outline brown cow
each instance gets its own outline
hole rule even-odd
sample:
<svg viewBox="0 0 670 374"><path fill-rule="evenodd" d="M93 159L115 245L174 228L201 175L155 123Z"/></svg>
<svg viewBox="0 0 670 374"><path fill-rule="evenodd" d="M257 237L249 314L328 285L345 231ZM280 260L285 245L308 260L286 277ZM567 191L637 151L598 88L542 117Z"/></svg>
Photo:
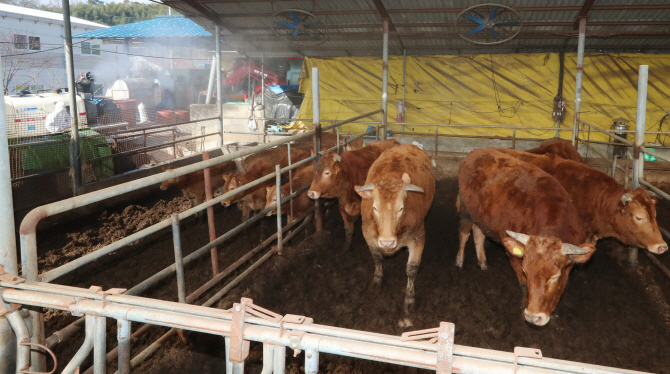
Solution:
<svg viewBox="0 0 670 374"><path fill-rule="evenodd" d="M544 141L537 147L525 151L527 152L540 155L549 154L553 154L564 159L584 163L583 159L577 150L570 141L559 138L552 138Z"/></svg>
<svg viewBox="0 0 670 374"><path fill-rule="evenodd" d="M359 216L361 200L354 189L354 185L364 185L370 167L383 151L400 145L395 139L391 139L373 143L363 148L346 152L340 155L334 152L324 151L317 165L315 174L308 195L311 199L328 198L337 198L339 203L339 209L344 222L346 236L344 250L350 247L354 226L353 217Z"/></svg>
<svg viewBox="0 0 670 374"><path fill-rule="evenodd" d="M656 218L655 197L650 196L646 189L626 190L613 178L606 174L584 164L560 158L553 155L535 155L524 152L507 149L497 149L524 161L534 164L557 179L570 195L581 216L581 220L590 242L594 244L599 239L607 237L613 237L625 244L646 248L653 253L660 254L666 252L668 248L660 232Z"/></svg>
<svg viewBox="0 0 670 374"><path fill-rule="evenodd" d="M526 302L524 316L529 323L542 326L547 323L563 292L573 265L587 261L595 250L593 245L583 243L587 236L581 226L579 215L568 194L555 178L537 167L495 150L473 150L459 166L460 207L461 215L460 239L462 248L467 240L473 224L489 237L503 244L519 282Z"/></svg>
<svg viewBox="0 0 670 374"><path fill-rule="evenodd" d="M225 182L224 189L224 193L227 193L246 184L254 181L275 171L275 165L279 165L283 168L288 166L288 152L286 147L281 146L260 152L246 159L244 165L247 170L247 173L233 173L221 176ZM243 213L245 219L249 217L251 211L263 210L265 206L266 186L271 186L274 180L268 180L268 181L226 200L222 201L222 205L226 207L237 201L241 202ZM295 149L291 149L291 159L292 163L300 161L310 156L307 152Z"/></svg>
<svg viewBox="0 0 670 374"><path fill-rule="evenodd" d="M428 155L421 149L411 144L405 144L383 152L371 166L364 186L356 186L355 189L362 198L361 211L363 233L372 255L375 266L373 283L381 286L382 276L382 258L395 253L401 248L407 246L409 253L406 270L408 279L404 303L404 311L408 316L410 307L414 305L415 296L414 285L424 248L425 236L424 220L433 200L435 189L435 180Z"/></svg>
<svg viewBox="0 0 670 374"><path fill-rule="evenodd" d="M182 190L183 196L189 199L192 207L200 204L205 201L204 170L198 171L164 181L160 185L160 190L166 190L171 187L176 187ZM234 162L228 161L210 168L210 177L212 192L216 189L223 186L222 175L229 173L233 173L237 170ZM173 170L173 167L162 167L163 171Z"/></svg>
<svg viewBox="0 0 670 374"><path fill-rule="evenodd" d="M308 163L303 167L297 167L298 172L294 174L292 182L294 192L307 185L311 182L314 175L314 169L313 164ZM293 199L293 217L298 217L314 206L314 202L307 196L307 191L305 191ZM276 184L266 187L267 192L265 209L276 203ZM281 186L281 197L282 199L290 195L290 183L287 183ZM288 222L289 224L291 222L290 215L290 203L282 204L282 214L289 217ZM268 216L272 215L276 215L276 209L268 213Z"/></svg>

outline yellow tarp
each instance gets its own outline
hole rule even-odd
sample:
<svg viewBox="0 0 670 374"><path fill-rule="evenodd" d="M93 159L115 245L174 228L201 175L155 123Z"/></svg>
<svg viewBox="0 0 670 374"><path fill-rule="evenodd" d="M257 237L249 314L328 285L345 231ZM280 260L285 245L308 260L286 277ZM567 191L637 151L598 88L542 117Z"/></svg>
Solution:
<svg viewBox="0 0 670 374"><path fill-rule="evenodd" d="M558 91L559 54L483 54L477 55L407 56L405 101L407 109L405 123L439 123L481 125L497 124L524 127L556 127L552 118L553 100ZM635 128L638 68L640 64L649 65L649 78L647 112L647 128L657 131L661 117L670 110L670 55L628 54L588 54L585 56L582 101L582 119L603 129L609 129L614 118L623 117L630 120L631 130ZM381 59L377 57L344 57L340 58L305 58L300 78L300 89L305 95L299 118L312 118L311 67L318 67L320 76L321 119L341 120L380 108L381 100ZM402 100L402 56L389 56L389 97L388 118L390 129L399 130L396 120L397 111L394 103ZM572 129L576 62L576 54L566 54L565 59L563 94L567 101L567 112L562 127ZM513 130L489 129L440 128L440 133L509 136ZM517 137L552 137L556 131L548 130L517 130ZM434 127L406 126L405 131L434 133ZM348 125L343 129L359 132L365 130L368 125ZM591 131L591 139L608 140ZM561 132L563 138L571 138L571 132ZM664 125L664 131L670 127L670 118ZM646 141L654 141L655 136L648 136ZM298 123L298 126L312 126L307 123ZM373 120L380 121L380 115L376 115Z"/></svg>

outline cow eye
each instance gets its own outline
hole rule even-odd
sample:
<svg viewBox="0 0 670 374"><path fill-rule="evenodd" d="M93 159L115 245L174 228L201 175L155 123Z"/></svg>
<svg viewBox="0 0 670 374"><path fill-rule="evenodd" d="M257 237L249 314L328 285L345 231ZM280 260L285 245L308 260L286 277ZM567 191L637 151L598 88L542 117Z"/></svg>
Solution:
<svg viewBox="0 0 670 374"><path fill-rule="evenodd" d="M636 221L640 222L644 220L644 218L640 216L635 215L637 216L635 216Z"/></svg>
<svg viewBox="0 0 670 374"><path fill-rule="evenodd" d="M330 172L328 171L326 171L322 174L325 176L329 176L330 174Z"/></svg>
<svg viewBox="0 0 670 374"><path fill-rule="evenodd" d="M404 207L400 207L400 208L398 213L402 213L404 211Z"/></svg>
<svg viewBox="0 0 670 374"><path fill-rule="evenodd" d="M377 206L373 206L374 211L377 212L378 211L376 207Z"/></svg>

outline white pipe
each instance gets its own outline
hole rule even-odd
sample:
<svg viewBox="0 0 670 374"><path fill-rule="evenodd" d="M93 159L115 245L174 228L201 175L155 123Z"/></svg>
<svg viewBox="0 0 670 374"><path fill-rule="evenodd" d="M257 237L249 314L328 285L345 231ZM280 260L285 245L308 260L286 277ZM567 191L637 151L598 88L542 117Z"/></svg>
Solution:
<svg viewBox="0 0 670 374"><path fill-rule="evenodd" d="M273 374L274 354L274 345L267 343L263 343L263 363L262 370L261 374Z"/></svg>
<svg viewBox="0 0 670 374"><path fill-rule="evenodd" d="M223 148L223 132L222 111L222 105L223 101L222 94L222 84L221 61L221 45L220 28L217 23L215 26L215 39L216 45L215 49L216 53L216 78L217 86L216 90L217 94L217 106L218 128L219 137L218 141L218 145Z"/></svg>
<svg viewBox="0 0 670 374"><path fill-rule="evenodd" d="M22 343L30 343L30 334L23 317L19 311L13 311L6 315L6 318L16 335L16 349L7 349L8 353L16 352L16 356L12 358L16 360L15 365L16 371L22 370L26 370L29 368L30 360L30 352L31 350L29 345L22 345ZM10 363L13 360L8 360L2 367L7 368L11 367ZM0 301L0 305L4 308L4 304Z"/></svg>
<svg viewBox="0 0 670 374"><path fill-rule="evenodd" d="M573 145L577 148L577 140L579 124L578 121L580 117L583 70L584 53L585 43L585 38L586 18L581 18L579 25L578 50L577 60L575 92L574 113L573 131L572 138Z"/></svg>
<svg viewBox="0 0 670 374"><path fill-rule="evenodd" d="M382 127L383 135L382 139L387 139L388 103L388 36L389 30L388 25L388 21L386 18L383 22L383 52L382 75L382 104L381 104L383 112L382 113Z"/></svg>
<svg viewBox="0 0 670 374"><path fill-rule="evenodd" d="M644 154L640 148L644 143L645 133L646 111L648 77L648 76L648 65L639 65L638 88L637 109L634 150L634 154L632 184L633 189L636 189L640 187L639 181L642 179L644 166Z"/></svg>
<svg viewBox="0 0 670 374"><path fill-rule="evenodd" d="M118 374L130 374L130 350L131 328L131 324L128 320L120 319L119 318L117 328L118 354Z"/></svg>
<svg viewBox="0 0 670 374"><path fill-rule="evenodd" d="M216 70L216 56L213 56L212 59L207 91L205 104L210 104L214 87L215 76Z"/></svg>
<svg viewBox="0 0 670 374"><path fill-rule="evenodd" d="M106 374L106 318L97 316L93 318L95 318L94 351L94 374Z"/></svg>
<svg viewBox="0 0 670 374"><path fill-rule="evenodd" d="M79 367L84 360L89 354L94 345L95 325L95 317L92 315L86 315L86 330L85 339L82 345L75 355L64 369L63 368L62 374L73 374Z"/></svg>

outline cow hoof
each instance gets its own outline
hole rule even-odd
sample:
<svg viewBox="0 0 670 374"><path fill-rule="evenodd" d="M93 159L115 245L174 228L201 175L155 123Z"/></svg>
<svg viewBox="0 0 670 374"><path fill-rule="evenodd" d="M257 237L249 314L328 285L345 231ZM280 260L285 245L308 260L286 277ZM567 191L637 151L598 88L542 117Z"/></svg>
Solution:
<svg viewBox="0 0 670 374"><path fill-rule="evenodd" d="M382 285L382 278L380 277L374 277L372 282L371 283L371 288L372 288L376 290L380 290Z"/></svg>
<svg viewBox="0 0 670 374"><path fill-rule="evenodd" d="M411 299L406 299L404 305L404 309L405 315L408 315L415 310L414 306L415 302L414 298L409 298Z"/></svg>
<svg viewBox="0 0 670 374"><path fill-rule="evenodd" d="M463 261L464 263L463 259L457 258L455 263L456 267L457 267L462 270L463 266Z"/></svg>
<svg viewBox="0 0 670 374"><path fill-rule="evenodd" d="M412 321L407 317L405 318L404 318L399 321L398 322L398 326L401 328L405 328L412 327L413 325Z"/></svg>
<svg viewBox="0 0 670 374"><path fill-rule="evenodd" d="M482 270L486 270L488 269L487 265L485 261L481 262L480 261L479 265L481 269Z"/></svg>

